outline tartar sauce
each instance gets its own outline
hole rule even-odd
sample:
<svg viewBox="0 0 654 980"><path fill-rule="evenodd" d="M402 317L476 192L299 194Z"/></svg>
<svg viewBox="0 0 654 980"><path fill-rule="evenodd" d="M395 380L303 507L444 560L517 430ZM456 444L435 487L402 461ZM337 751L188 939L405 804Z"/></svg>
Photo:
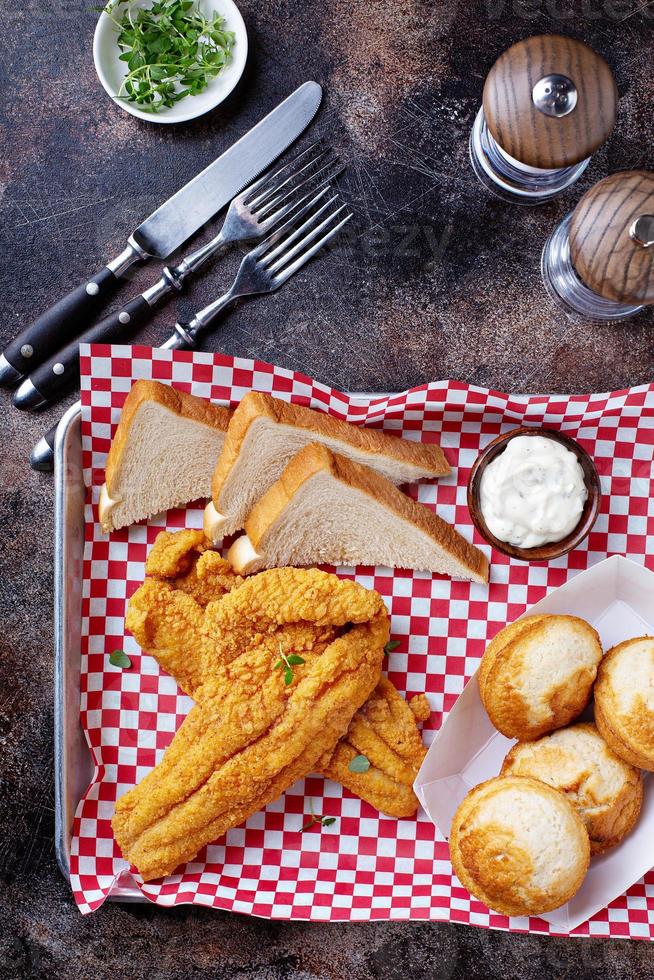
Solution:
<svg viewBox="0 0 654 980"><path fill-rule="evenodd" d="M556 440L540 436L516 436L507 443L507 448L487 466L482 476L480 487L480 506L486 525L491 533L500 540L522 548L530 548L559 541L568 535L579 522L588 493L585 484L582 468L575 454Z"/></svg>

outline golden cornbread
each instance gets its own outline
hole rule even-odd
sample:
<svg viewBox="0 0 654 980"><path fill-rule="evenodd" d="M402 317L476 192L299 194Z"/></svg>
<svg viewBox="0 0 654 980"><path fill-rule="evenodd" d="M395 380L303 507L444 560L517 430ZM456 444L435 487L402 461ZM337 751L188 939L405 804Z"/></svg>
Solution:
<svg viewBox="0 0 654 980"><path fill-rule="evenodd" d="M535 741L518 743L509 751L502 766L501 775L529 776L540 780L563 793L579 814L585 825L590 839L591 853L596 854L615 846L633 829L641 810L643 795L642 777L639 770L621 759L612 751L592 723L579 724L558 730Z"/></svg>
<svg viewBox="0 0 654 980"><path fill-rule="evenodd" d="M494 726L507 737L529 742L568 724L582 712L589 702L602 653L599 635L588 623L578 617L565 615L536 615L521 619L500 631L486 649L478 673L478 681L481 700Z"/></svg>
<svg viewBox="0 0 654 980"><path fill-rule="evenodd" d="M601 664L595 689L595 722L604 739L615 753L627 762L646 770L654 771L654 637L644 636L625 641L609 650Z"/></svg>
<svg viewBox="0 0 654 980"><path fill-rule="evenodd" d="M509 916L538 915L560 907L577 892L583 881L589 865L590 843L584 824L565 796L539 780L521 776L498 776L477 786L464 798L453 819L449 843L452 866L460 882L470 893L492 909Z"/></svg>

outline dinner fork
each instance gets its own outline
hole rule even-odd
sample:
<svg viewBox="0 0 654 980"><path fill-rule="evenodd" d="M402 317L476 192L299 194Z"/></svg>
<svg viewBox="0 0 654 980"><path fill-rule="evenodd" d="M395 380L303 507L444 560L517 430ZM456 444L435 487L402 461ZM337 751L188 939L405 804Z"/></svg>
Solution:
<svg viewBox="0 0 654 980"><path fill-rule="evenodd" d="M194 348L198 339L215 320L223 309L239 298L270 293L278 289L325 245L335 237L353 216L345 204L338 204L339 196L336 192L327 198L330 188L323 188L301 207L280 227L261 243L245 255L232 285L225 294L198 312L188 324L176 323L174 334L161 346L165 349Z"/></svg>
<svg viewBox="0 0 654 980"><path fill-rule="evenodd" d="M167 296L175 292L181 292L187 280L198 272L210 259L237 242L261 239L311 197L320 188L327 187L343 168L336 154L319 140L274 173L263 175L232 200L219 233L213 239L185 257L176 266L165 266L158 282L110 314L42 364L18 387L13 397L14 406L25 411L41 408L78 380L79 343L109 343L123 341L152 318L155 310Z"/></svg>
<svg viewBox="0 0 654 980"><path fill-rule="evenodd" d="M353 216L344 205L337 206L338 196L329 186L318 191L312 198L299 208L275 231L259 245L246 254L242 261L233 284L223 296L197 313L188 324L177 323L174 334L162 346L163 350L195 347L199 336L212 324L222 310L232 302L241 297L272 292L280 287L324 246L333 239ZM34 470L49 471L53 469L55 436L58 422L35 444L30 457L30 464Z"/></svg>

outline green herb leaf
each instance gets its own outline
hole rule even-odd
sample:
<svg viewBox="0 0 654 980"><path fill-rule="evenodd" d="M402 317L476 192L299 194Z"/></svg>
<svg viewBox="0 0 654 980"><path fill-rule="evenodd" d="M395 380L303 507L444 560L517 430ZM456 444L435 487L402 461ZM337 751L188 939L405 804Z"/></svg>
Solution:
<svg viewBox="0 0 654 980"><path fill-rule="evenodd" d="M396 640L389 640L387 644L385 645L384 650L384 655L387 656L395 650L400 646L400 641Z"/></svg>
<svg viewBox="0 0 654 980"><path fill-rule="evenodd" d="M214 11L209 18L205 17L195 0L156 0L150 8L136 8L127 0L114 0L103 9L116 26L116 42L121 51L118 59L127 63L128 73L115 98L136 103L148 111L155 112L172 106L185 96L200 94L229 61L235 41L235 33L222 30L223 18ZM115 10L125 2L129 4L122 16L114 15Z"/></svg>
<svg viewBox="0 0 654 980"><path fill-rule="evenodd" d="M301 828L301 833L311 828L317 824L319 824L324 827L332 825L336 821L336 817L317 816L314 811L312 800L309 804L310 812L310 818Z"/></svg>
<svg viewBox="0 0 654 980"><path fill-rule="evenodd" d="M126 669L130 668L132 665L131 659L127 656L125 652L121 650L114 650L109 657L110 662L113 666Z"/></svg>
<svg viewBox="0 0 654 980"><path fill-rule="evenodd" d="M280 658L274 665L273 669L278 669L285 666L284 675L284 682L286 686L290 685L294 678L293 666L305 664L305 660L298 655L294 654L287 656L283 650L280 642L279 648Z"/></svg>
<svg viewBox="0 0 654 980"><path fill-rule="evenodd" d="M356 773L364 773L368 771L370 767L370 762L365 755L359 754L354 757L350 762L348 766L349 771Z"/></svg>

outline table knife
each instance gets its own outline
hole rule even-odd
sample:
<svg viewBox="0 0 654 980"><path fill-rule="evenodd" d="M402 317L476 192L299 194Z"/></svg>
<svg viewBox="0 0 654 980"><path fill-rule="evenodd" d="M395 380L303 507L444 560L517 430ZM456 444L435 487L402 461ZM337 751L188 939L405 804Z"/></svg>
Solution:
<svg viewBox="0 0 654 980"><path fill-rule="evenodd" d="M188 323L176 322L175 331L159 349L194 349L198 338L225 308L241 297L268 294L279 288L326 244L333 239L352 217L352 213L342 216L347 206L331 207L339 196L335 194L325 202L326 188L319 191L287 221L279 227L266 239L244 256L235 280L225 294L196 313ZM54 445L58 424L57 422L35 445L30 456L30 465L35 470L47 472L52 470L54 461ZM81 408L81 403L77 401L76 406ZM332 212L324 218L327 210Z"/></svg>
<svg viewBox="0 0 654 980"><path fill-rule="evenodd" d="M137 331L152 319L156 310L170 295L184 291L188 280L199 273L207 262L231 245L247 240L255 234L252 224L241 216L247 210L243 200L255 197L260 181L256 181L234 198L220 231L213 239L186 255L175 265L165 265L158 281L114 310L38 366L16 389L13 396L13 405L23 411L34 411L42 408L79 383L79 346L83 343L128 343ZM279 208L275 209L282 219L315 193L306 186L313 182L315 191L335 177L342 168L340 162L317 142L273 173L266 174L260 179L267 182L268 193L273 193L272 188L278 182ZM264 220L258 235L263 238L265 225L274 218L270 216ZM295 187L284 186L290 181L295 181ZM234 204L236 208L230 220Z"/></svg>
<svg viewBox="0 0 654 980"><path fill-rule="evenodd" d="M269 165L300 135L316 114L322 98L322 89L316 82L308 81L301 86L232 146L149 216L130 236L126 247L118 256L44 313L14 339L0 356L0 384L13 384L86 329L106 305L132 266L152 258L165 259L206 223L244 187Z"/></svg>

